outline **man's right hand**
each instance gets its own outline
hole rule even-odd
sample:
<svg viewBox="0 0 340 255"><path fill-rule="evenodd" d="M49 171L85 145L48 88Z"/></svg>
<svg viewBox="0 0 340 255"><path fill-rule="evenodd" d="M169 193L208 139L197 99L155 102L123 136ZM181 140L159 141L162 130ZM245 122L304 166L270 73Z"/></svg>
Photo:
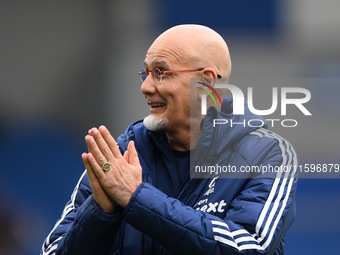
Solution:
<svg viewBox="0 0 340 255"><path fill-rule="evenodd" d="M82 153L82 158L88 174L92 191L93 192L93 196L100 209L106 213L114 213L117 209L118 205L113 202L106 193L103 189L99 181L95 175L88 161L88 157L93 157L91 153Z"/></svg>

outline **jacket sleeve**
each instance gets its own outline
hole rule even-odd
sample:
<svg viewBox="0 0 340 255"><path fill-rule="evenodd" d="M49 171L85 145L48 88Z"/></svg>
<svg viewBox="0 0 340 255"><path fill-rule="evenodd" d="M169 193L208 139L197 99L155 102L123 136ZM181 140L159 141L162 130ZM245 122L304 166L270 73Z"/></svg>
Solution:
<svg viewBox="0 0 340 255"><path fill-rule="evenodd" d="M112 254L112 252L115 247L112 246L114 238L118 238L114 235L121 222L121 212L112 215L102 212L94 200L86 171L84 172L75 188L70 200L66 205L60 218L43 244L41 255L62 254L62 255L71 254Z"/></svg>
<svg viewBox="0 0 340 255"><path fill-rule="evenodd" d="M137 189L124 212L124 219L133 226L177 254L256 254L280 254L283 243L282 239L295 216L295 207L294 198L297 179L296 180L295 168L290 166L297 164L296 154L289 143L281 144L276 140L275 153L268 156L265 161L261 162L262 166L268 165L282 167L289 170L285 172L278 172L274 178L253 178L248 181L241 192L231 201L224 219L219 218L206 212L199 211L185 205L178 200L169 197L148 183L142 183ZM227 186L223 192L228 192Z"/></svg>

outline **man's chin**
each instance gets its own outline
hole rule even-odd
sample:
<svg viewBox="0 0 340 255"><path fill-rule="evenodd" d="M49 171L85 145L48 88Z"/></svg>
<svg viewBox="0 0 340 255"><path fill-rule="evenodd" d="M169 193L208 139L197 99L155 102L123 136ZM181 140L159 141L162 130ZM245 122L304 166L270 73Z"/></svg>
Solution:
<svg viewBox="0 0 340 255"><path fill-rule="evenodd" d="M168 123L168 119L165 117L156 117L152 115L150 115L145 118L144 117L143 123L146 128L151 131L160 131L164 130Z"/></svg>

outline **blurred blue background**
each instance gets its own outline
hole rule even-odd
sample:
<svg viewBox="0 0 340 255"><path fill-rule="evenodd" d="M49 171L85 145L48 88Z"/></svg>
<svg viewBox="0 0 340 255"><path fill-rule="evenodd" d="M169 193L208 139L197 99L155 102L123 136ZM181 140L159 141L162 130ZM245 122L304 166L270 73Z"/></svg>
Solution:
<svg viewBox="0 0 340 255"><path fill-rule="evenodd" d="M295 128L274 127L275 131L292 142L298 153L301 163L339 163L339 121L340 35L340 2L335 0L320 1L316 0L210 1L98 1L89 0L53 1L34 0L30 1L6 0L0 3L0 201L0 254L12 255L23 254L38 254L45 238L59 217L77 182L84 169L81 159L81 153L86 150L84 136L91 127L105 124L116 138L132 121L144 117L148 111L143 97L139 91L140 81L137 74L142 66L145 54L152 41L164 30L174 25L186 23L196 23L209 26L221 34L229 45L233 66L230 83L246 87L258 88L254 101L268 103L268 89L272 87L290 86L305 87L311 91L312 98L307 107L314 116L306 117L295 111L290 118L298 119L299 125ZM288 232L286 240L286 254L339 254L334 247L340 236L340 179L323 178L319 179L300 179L297 192L297 220Z"/></svg>

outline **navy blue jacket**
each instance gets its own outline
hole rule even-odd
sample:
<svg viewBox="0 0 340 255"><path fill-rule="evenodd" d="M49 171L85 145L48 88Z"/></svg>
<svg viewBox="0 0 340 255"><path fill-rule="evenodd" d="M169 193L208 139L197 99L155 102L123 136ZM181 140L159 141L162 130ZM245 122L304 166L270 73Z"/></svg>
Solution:
<svg viewBox="0 0 340 255"><path fill-rule="evenodd" d="M195 166L234 166L238 171L252 167L262 168L266 166L284 170L260 175L256 173L246 173L249 178L222 178L226 176L207 173L207 178L188 178L177 197L170 197L156 188L154 174L157 169L164 168L172 169L176 167L173 153L160 132L149 132L140 120L130 125L117 141L122 152L126 150L129 141L134 139L143 171L143 181L136 190L125 209L112 215L103 213L94 201L86 170L82 175L59 220L44 242L41 254L106 254L129 254L133 255L146 254L283 254L285 233L295 218L295 193L297 180L293 166L297 166L297 156L292 146L286 140L264 128L258 128L255 119L262 120L259 116L254 115L246 109L245 115L231 115L232 100L225 98L220 112L211 106L201 126L202 134L191 161L191 171L195 175ZM245 123L252 119L251 125L217 125L213 128L213 119L225 119L240 123L245 119Z"/></svg>

